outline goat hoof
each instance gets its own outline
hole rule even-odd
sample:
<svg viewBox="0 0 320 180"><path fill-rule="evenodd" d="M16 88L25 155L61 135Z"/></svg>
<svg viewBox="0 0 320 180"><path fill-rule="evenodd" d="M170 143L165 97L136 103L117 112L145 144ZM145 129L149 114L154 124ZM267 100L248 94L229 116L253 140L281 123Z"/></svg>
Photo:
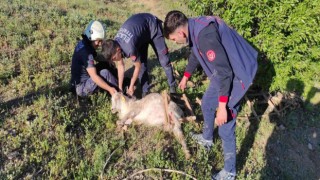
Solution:
<svg viewBox="0 0 320 180"><path fill-rule="evenodd" d="M121 121L119 120L115 122L117 123L116 124L119 126L123 126L125 124Z"/></svg>
<svg viewBox="0 0 320 180"><path fill-rule="evenodd" d="M129 120L126 120L124 124L126 125L130 125L132 123L132 119L127 119Z"/></svg>
<svg viewBox="0 0 320 180"><path fill-rule="evenodd" d="M127 131L128 129L128 128L125 124L122 128L123 131Z"/></svg>

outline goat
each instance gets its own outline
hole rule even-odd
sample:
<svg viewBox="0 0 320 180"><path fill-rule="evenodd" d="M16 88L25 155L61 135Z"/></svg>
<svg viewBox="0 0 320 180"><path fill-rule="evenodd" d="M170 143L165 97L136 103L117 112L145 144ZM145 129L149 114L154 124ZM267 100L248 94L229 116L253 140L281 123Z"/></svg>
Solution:
<svg viewBox="0 0 320 180"><path fill-rule="evenodd" d="M117 122L118 125L128 125L133 122L136 124L143 124L147 126L162 127L163 130L170 132L172 132L178 141L182 146L186 159L190 159L190 153L187 147L185 139L183 133L181 129L181 122L184 120L194 119L196 117L183 117L183 112L177 104L172 101L166 103L164 99L159 93L152 93L139 100L129 98L120 93L116 93L111 97L112 102L111 113L118 113L119 120Z"/></svg>

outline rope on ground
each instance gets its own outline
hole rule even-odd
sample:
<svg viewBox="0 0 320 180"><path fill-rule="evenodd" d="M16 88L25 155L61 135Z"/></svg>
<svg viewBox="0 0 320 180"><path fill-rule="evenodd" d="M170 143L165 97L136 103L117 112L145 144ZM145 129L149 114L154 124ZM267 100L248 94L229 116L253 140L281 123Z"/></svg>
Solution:
<svg viewBox="0 0 320 180"><path fill-rule="evenodd" d="M112 156L116 151L119 147L122 147L120 146L116 148L110 155L106 160L106 161L101 172L100 178L101 177L102 179L104 171L108 163Z"/></svg>
<svg viewBox="0 0 320 180"><path fill-rule="evenodd" d="M162 171L176 173L184 175L187 177L188 177L194 180L198 180L196 178L184 172L175 170L167 169L153 168L149 168L151 169L145 169L137 172L131 175L124 179L122 180L127 180L135 176L135 175L143 173L149 171L157 171L164 172Z"/></svg>

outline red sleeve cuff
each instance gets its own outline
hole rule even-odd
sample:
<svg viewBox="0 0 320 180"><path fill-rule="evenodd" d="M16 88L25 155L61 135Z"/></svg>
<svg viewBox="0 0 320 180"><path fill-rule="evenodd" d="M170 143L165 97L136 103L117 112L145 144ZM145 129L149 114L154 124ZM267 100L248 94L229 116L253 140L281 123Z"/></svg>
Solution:
<svg viewBox="0 0 320 180"><path fill-rule="evenodd" d="M228 100L228 96L220 96L219 98L219 102L224 102L225 104Z"/></svg>
<svg viewBox="0 0 320 180"><path fill-rule="evenodd" d="M190 76L192 75L188 72L184 72L184 76L188 78L192 77Z"/></svg>

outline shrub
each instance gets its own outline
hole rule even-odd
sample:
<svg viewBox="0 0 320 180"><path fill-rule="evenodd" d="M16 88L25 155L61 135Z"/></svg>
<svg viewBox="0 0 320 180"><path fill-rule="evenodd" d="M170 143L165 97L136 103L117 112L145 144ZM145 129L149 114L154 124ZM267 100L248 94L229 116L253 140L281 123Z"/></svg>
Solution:
<svg viewBox="0 0 320 180"><path fill-rule="evenodd" d="M304 1L285 0L275 1L251 1L247 0L239 1L209 0L192 0L188 2L189 7L195 11L199 15L217 15L224 19L226 23L233 27L253 45L259 52L259 57L258 61L259 65L258 73L256 77L256 85L265 90L273 91L276 90L296 90L287 87L296 87L289 83L292 78L304 83L305 87L301 93L305 95L315 84L319 79L319 71L320 45L320 35L319 16L320 8L315 1L310 0Z"/></svg>

